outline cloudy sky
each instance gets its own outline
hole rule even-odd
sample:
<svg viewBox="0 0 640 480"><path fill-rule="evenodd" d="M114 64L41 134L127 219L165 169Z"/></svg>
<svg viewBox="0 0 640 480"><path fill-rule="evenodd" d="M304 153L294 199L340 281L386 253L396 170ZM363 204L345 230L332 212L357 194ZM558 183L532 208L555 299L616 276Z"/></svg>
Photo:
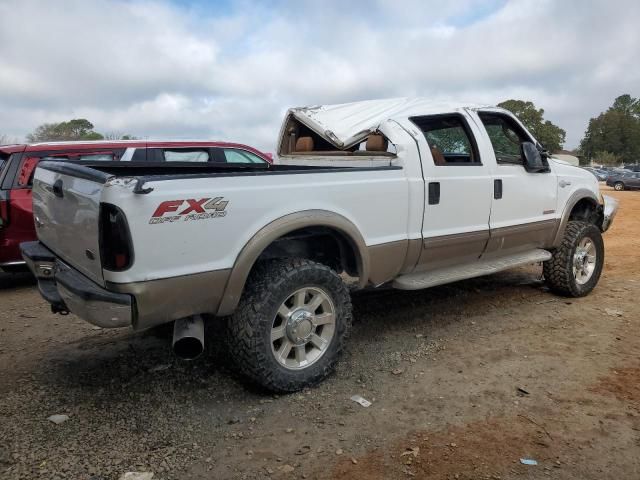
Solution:
<svg viewBox="0 0 640 480"><path fill-rule="evenodd" d="M576 147L590 118L608 107L616 96L625 92L640 97L640 2L636 0L457 0L448 2L421 0L333 1L167 0L0 0L0 133L19 139L42 123L85 117L92 121L98 131L127 133L150 138L209 138L240 141L271 151L286 107L398 96L421 96L442 100L496 103L509 98L529 99L546 110L546 117L567 130L567 147Z"/></svg>

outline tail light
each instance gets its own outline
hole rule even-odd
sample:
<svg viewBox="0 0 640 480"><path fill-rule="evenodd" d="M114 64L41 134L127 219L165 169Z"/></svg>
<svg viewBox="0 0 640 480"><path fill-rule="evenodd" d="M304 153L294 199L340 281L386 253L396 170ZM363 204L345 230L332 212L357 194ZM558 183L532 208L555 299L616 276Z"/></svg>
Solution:
<svg viewBox="0 0 640 480"><path fill-rule="evenodd" d="M102 268L113 271L123 271L128 269L133 263L133 250L129 228L125 215L119 208L112 204L102 203L100 210L100 248Z"/></svg>
<svg viewBox="0 0 640 480"><path fill-rule="evenodd" d="M2 190L0 193L0 228L7 226L9 221L9 190Z"/></svg>

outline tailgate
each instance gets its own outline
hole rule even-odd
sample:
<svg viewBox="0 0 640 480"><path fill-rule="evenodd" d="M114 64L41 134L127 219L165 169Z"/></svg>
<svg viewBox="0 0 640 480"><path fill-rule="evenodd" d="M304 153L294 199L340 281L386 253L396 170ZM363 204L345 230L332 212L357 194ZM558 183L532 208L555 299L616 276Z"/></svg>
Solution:
<svg viewBox="0 0 640 480"><path fill-rule="evenodd" d="M36 229L39 240L64 261L78 270L92 280L102 285L104 283L100 255L99 230L100 201L104 182L109 176L91 168L60 162L45 162L40 163L35 174L33 184L33 210Z"/></svg>

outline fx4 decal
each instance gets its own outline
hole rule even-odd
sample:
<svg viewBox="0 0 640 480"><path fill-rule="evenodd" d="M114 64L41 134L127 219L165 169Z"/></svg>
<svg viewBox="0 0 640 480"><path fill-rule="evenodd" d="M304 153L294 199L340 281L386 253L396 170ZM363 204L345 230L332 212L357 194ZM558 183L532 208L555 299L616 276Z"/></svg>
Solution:
<svg viewBox="0 0 640 480"><path fill-rule="evenodd" d="M226 216L226 208L230 201L224 200L224 197L217 197L213 198L207 197L208 198L196 199L172 200L165 201L159 204L149 221L150 224L171 223L178 221L191 221L222 217Z"/></svg>

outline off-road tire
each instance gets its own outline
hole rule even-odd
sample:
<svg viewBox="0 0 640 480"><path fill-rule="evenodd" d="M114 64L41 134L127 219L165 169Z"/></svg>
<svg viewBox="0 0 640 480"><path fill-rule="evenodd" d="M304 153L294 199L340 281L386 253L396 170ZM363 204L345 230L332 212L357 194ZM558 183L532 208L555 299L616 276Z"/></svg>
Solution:
<svg viewBox="0 0 640 480"><path fill-rule="evenodd" d="M561 245L554 251L551 259L543 263L543 271L545 280L550 290L557 294L569 297L581 297L590 293L598 282L604 265L604 245L601 233L597 226L591 223L580 221L568 221ZM589 237L595 245L596 251L596 266L590 279L585 284L579 284L574 276L573 269L573 260L576 248L583 237Z"/></svg>
<svg viewBox="0 0 640 480"><path fill-rule="evenodd" d="M331 373L349 335L352 321L352 309L351 300L347 287L339 275L327 266L307 259L292 258L288 259L264 261L257 265L249 278L239 305L234 314L228 318L227 333L227 350L232 357L237 370L251 381L273 392L292 392L317 383ZM271 329L278 309L288 296L297 290L307 286L321 287L330 297L335 307L335 330L330 344L322 356L308 367L297 370L287 369L278 362L272 352Z"/></svg>
<svg viewBox="0 0 640 480"><path fill-rule="evenodd" d="M621 182L616 182L614 185L614 190L618 191L622 191L625 190L625 187L623 183Z"/></svg>

